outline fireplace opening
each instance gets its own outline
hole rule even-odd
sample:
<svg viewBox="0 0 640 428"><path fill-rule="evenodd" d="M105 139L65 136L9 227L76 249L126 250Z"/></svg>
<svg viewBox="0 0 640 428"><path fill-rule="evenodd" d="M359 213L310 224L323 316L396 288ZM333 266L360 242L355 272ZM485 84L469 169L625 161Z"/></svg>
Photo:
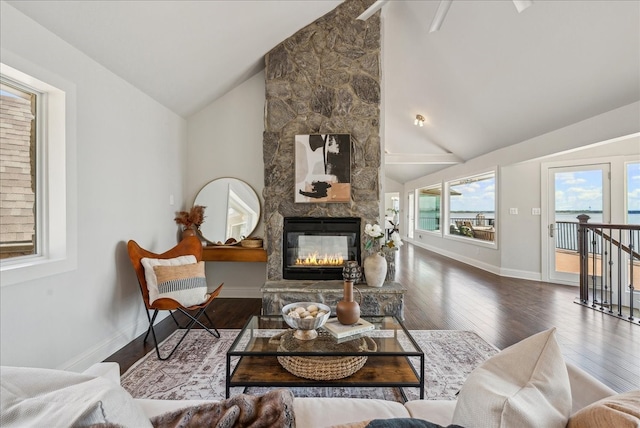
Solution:
<svg viewBox="0 0 640 428"><path fill-rule="evenodd" d="M331 280L342 279L342 271L343 263L348 260L354 260L361 264L360 245L360 219L351 217L290 217L284 219L283 242L283 279L300 279Z"/></svg>

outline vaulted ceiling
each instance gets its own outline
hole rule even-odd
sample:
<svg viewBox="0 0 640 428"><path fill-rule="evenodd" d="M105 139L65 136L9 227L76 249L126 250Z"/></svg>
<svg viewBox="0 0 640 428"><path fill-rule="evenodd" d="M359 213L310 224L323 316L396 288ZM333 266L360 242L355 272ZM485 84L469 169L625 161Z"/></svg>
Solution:
<svg viewBox="0 0 640 428"><path fill-rule="evenodd" d="M446 167L452 158L461 162L640 100L640 0L536 1L519 14L512 1L453 1L439 31L429 32L440 1L392 0L383 6L383 117L386 158L385 175L402 183ZM337 6L341 1L330 0L180 1L13 1L9 3L80 50L178 114L187 118L263 68L263 55L287 37ZM413 125L417 113L426 117L424 128Z"/></svg>

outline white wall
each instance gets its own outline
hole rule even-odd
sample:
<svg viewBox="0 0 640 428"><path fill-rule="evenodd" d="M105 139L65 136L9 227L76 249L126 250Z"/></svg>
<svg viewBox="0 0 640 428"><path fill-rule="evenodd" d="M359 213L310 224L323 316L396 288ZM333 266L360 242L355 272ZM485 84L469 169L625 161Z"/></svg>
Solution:
<svg viewBox="0 0 640 428"><path fill-rule="evenodd" d="M0 287L0 359L3 365L12 365L81 370L107 357L146 330L147 324L136 279L126 252L126 241L132 238L151 250L165 250L176 243L176 227L173 219L176 208L169 205L169 195L173 194L178 201L183 199L184 189L186 138L186 121L173 113L28 18L6 3L2 3L1 32L2 61L15 68L43 69L75 86L75 108L70 109L72 129L67 129L71 149L66 160L76 167L77 174L69 177L72 195L69 211L77 220L77 269L62 274Z"/></svg>
<svg viewBox="0 0 640 428"><path fill-rule="evenodd" d="M224 177L238 178L249 184L259 196L262 211L264 207L262 193L264 186L263 140L264 122L265 82L264 71L261 71L199 112L188 118L187 184L184 202L185 207L190 207L200 189L213 179ZM206 274L210 285L225 282L220 297L249 297L262 298L260 288L266 280L266 263L223 262L207 263ZM263 236L264 232L263 217L252 236Z"/></svg>
<svg viewBox="0 0 640 428"><path fill-rule="evenodd" d="M640 132L640 102L629 105L509 147L491 153L407 183L404 187L405 195L418 188L483 172L491 168L498 168L498 248L477 245L461 240L449 239L417 230L413 242L434 251L498 274L529 279L541 279L541 216L531 216L531 208L542 206L540 171L541 163L549 161L564 152L562 159L579 159L598 158L605 154L610 156L624 154L637 156L640 152L640 146L629 142L615 143L615 148L597 147L582 151L575 150L619 137ZM510 207L519 208L520 215L509 215Z"/></svg>

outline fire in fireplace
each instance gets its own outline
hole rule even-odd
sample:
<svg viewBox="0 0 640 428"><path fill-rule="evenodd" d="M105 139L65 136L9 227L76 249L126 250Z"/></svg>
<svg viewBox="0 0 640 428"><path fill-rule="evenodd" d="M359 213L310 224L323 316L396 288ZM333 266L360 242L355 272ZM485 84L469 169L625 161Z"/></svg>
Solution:
<svg viewBox="0 0 640 428"><path fill-rule="evenodd" d="M325 280L342 279L342 269L344 261L355 260L361 263L360 248L360 219L352 217L290 217L284 219L283 244L283 279L306 279Z"/></svg>

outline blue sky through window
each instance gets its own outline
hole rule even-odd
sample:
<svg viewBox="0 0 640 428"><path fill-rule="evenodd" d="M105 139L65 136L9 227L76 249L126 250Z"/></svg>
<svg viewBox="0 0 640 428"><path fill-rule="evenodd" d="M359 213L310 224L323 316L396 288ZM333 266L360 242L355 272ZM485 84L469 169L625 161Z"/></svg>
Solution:
<svg viewBox="0 0 640 428"><path fill-rule="evenodd" d="M627 207L628 211L640 211L640 163L628 163L627 166Z"/></svg>
<svg viewBox="0 0 640 428"><path fill-rule="evenodd" d="M450 186L451 195L450 196L451 212L494 212L495 208L495 176L478 179L463 183ZM455 192L460 193L459 195L453 194Z"/></svg>
<svg viewBox="0 0 640 428"><path fill-rule="evenodd" d="M588 170L584 171L566 172L555 174L555 207L556 211L602 211L602 172L599 170Z"/></svg>

